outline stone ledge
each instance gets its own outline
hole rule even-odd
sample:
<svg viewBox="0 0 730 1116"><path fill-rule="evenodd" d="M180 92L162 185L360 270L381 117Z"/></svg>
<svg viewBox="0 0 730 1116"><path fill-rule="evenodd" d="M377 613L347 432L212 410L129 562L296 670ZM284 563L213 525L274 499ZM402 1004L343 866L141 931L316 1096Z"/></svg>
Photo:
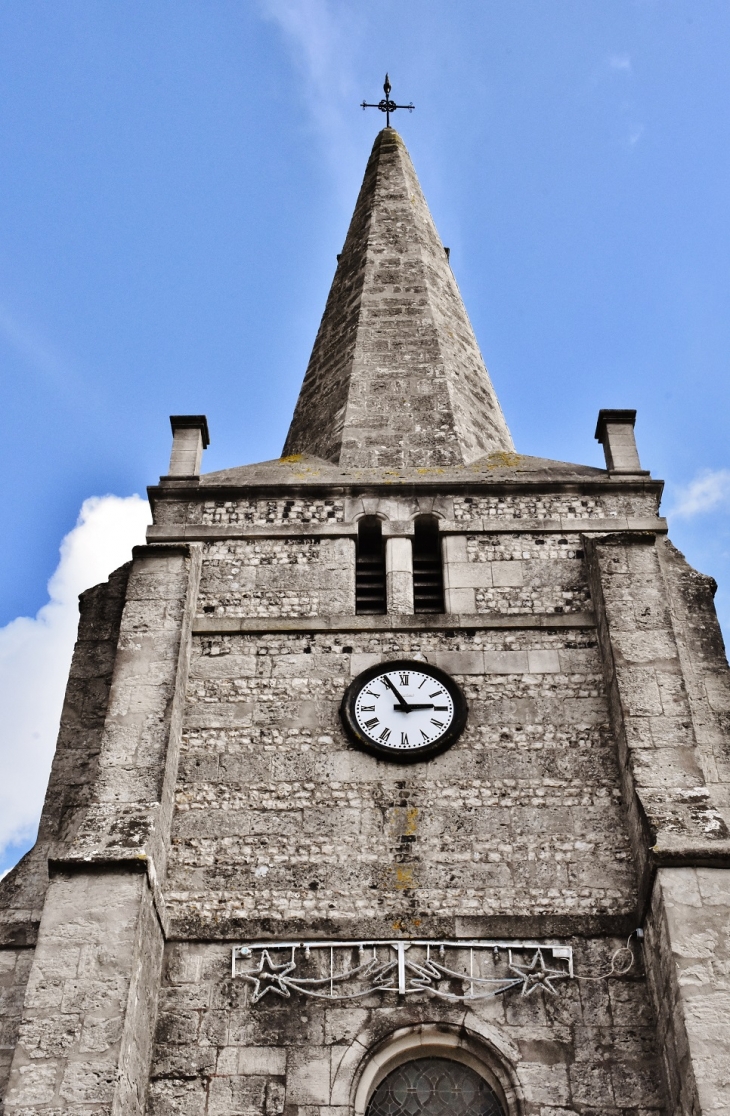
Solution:
<svg viewBox="0 0 730 1116"><path fill-rule="evenodd" d="M687 867L726 868L730 867L730 839L704 840L678 837L674 839L663 838L661 844L654 845L649 851L652 863L655 867Z"/></svg>
<svg viewBox="0 0 730 1116"><path fill-rule="evenodd" d="M150 557L167 557L174 555L188 557L190 553L189 542L193 540L176 537L169 539L160 539L156 538L148 539L146 544L138 545L132 548L133 559L142 559Z"/></svg>
<svg viewBox="0 0 730 1116"><path fill-rule="evenodd" d="M397 937L426 939L471 938L557 938L618 936L625 937L639 925L635 906L630 901L614 912L592 913L553 911L540 914L519 914L435 915L419 912L417 928L405 926ZM306 920L261 918L257 919L235 918L218 911L202 916L196 911L185 913L185 903L175 902L167 941L226 941L234 943L259 939L332 939L357 941L367 937L393 940L393 919L387 916L339 917Z"/></svg>
<svg viewBox="0 0 730 1116"><path fill-rule="evenodd" d="M580 629L596 627L593 612L560 613L528 614L493 616L476 614L359 616L345 615L322 617L239 617L211 616L197 617L193 623L193 635L280 632L296 632L425 631L442 631L506 629Z"/></svg>
<svg viewBox="0 0 730 1116"><path fill-rule="evenodd" d="M115 849L111 852L97 851L84 854L77 852L72 848L62 853L53 854L47 858L49 877L82 873L100 873L111 871L148 873L148 857L144 852Z"/></svg>
<svg viewBox="0 0 730 1116"><path fill-rule="evenodd" d="M440 525L440 532L445 535L547 533L601 534L619 532L653 532L664 535L668 532L667 520L661 517L618 517L595 519L562 517L558 519L484 518L467 521L443 520ZM203 524L153 525L147 529L147 543L179 543L235 539L291 538L312 537L357 537L356 523L299 523L294 524L249 525L221 524L207 525ZM384 537L411 535L414 524L390 524L386 522L382 525Z"/></svg>
<svg viewBox="0 0 730 1116"><path fill-rule="evenodd" d="M301 497L329 495L390 497L394 494L411 496L435 493L439 495L519 495L540 492L575 495L600 494L615 491L620 487L623 491L662 493L665 481L643 474L611 474L603 470L592 471L592 476L573 474L559 476L547 469L509 478L474 473L455 475L444 468L431 475L420 471L417 476L379 475L371 478L337 474L319 477L295 475L273 477L251 476L237 482L231 479L214 483L209 480L210 474L201 475L199 483L172 479L161 484L148 486L147 492L151 501L187 497L196 501L214 500L291 498L292 493Z"/></svg>

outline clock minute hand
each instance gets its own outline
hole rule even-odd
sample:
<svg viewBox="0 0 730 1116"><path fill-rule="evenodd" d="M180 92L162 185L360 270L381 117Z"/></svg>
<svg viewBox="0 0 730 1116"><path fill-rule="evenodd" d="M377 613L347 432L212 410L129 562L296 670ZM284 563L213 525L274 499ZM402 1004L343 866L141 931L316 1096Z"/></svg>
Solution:
<svg viewBox="0 0 730 1116"><path fill-rule="evenodd" d="M382 679L395 695L398 700L399 704L398 708L408 712L411 708L399 692L386 674L383 674Z"/></svg>

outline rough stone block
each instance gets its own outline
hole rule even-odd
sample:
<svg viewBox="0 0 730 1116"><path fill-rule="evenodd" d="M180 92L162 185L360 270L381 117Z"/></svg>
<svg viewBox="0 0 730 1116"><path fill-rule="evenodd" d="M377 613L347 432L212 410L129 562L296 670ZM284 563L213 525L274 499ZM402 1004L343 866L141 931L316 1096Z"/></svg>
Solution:
<svg viewBox="0 0 730 1116"><path fill-rule="evenodd" d="M355 653L350 656L350 671L351 677L355 677L365 670L376 665L382 661L383 657L381 653L376 652L374 653Z"/></svg>
<svg viewBox="0 0 730 1116"><path fill-rule="evenodd" d="M459 563L453 562L446 567L444 581L447 588L451 590L466 588L491 587L493 583L492 576L492 563L465 562Z"/></svg>
<svg viewBox="0 0 730 1116"><path fill-rule="evenodd" d="M553 650L530 650L528 653L528 668L530 673L556 673L560 671L561 667L558 651Z"/></svg>
<svg viewBox="0 0 730 1116"><path fill-rule="evenodd" d="M318 1055L313 1052L293 1050L290 1054L286 1093L288 1103L310 1105L327 1104L330 1097L330 1058L328 1050Z"/></svg>
<svg viewBox="0 0 730 1116"><path fill-rule="evenodd" d="M492 582L494 586L519 586L523 585L523 570L521 561L497 561L492 563Z"/></svg>
<svg viewBox="0 0 730 1116"><path fill-rule="evenodd" d="M483 655L478 652L450 652L442 651L429 654L429 660L432 664L453 675L481 675L484 671L484 662Z"/></svg>
<svg viewBox="0 0 730 1116"><path fill-rule="evenodd" d="M473 588L457 588L455 589L445 588L445 603L447 613L471 615L476 611L475 592Z"/></svg>
<svg viewBox="0 0 730 1116"><path fill-rule="evenodd" d="M251 1047L240 1050L238 1062L238 1073L245 1075L278 1076L286 1074L287 1053L285 1049L274 1047Z"/></svg>

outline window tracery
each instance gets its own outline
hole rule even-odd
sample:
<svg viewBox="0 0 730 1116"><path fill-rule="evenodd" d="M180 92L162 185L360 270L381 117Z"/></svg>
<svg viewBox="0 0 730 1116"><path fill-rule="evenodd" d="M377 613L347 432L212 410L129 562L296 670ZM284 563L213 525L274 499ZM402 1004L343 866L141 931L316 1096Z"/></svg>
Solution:
<svg viewBox="0 0 730 1116"><path fill-rule="evenodd" d="M478 1073L463 1063L440 1057L428 1057L405 1062L386 1076L376 1089L368 1105L367 1116L504 1116L501 1104L491 1087Z"/></svg>

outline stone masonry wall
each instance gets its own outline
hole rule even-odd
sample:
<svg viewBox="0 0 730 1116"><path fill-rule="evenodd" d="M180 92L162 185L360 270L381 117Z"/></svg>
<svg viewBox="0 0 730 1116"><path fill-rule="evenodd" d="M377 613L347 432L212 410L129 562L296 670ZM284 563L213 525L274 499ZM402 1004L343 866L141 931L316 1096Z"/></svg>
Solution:
<svg viewBox="0 0 730 1116"><path fill-rule="evenodd" d="M713 799L723 813L726 823L730 825L730 677L723 639L713 601L716 585L714 580L691 568L684 556L667 539L656 548L669 593L670 612L696 737L698 754L705 781L712 789Z"/></svg>
<svg viewBox="0 0 730 1116"><path fill-rule="evenodd" d="M344 504L342 499L324 498L318 499L297 498L262 500L224 500L206 501L202 508L202 523L207 524L218 524L264 526L270 524L279 525L291 522L304 523L342 522L344 515Z"/></svg>
<svg viewBox="0 0 730 1116"><path fill-rule="evenodd" d="M313 496L305 495L259 499L235 496L203 500L175 499L168 493L167 498L154 500L154 518L157 525L181 524L241 528L279 527L298 524L320 526L352 522L358 515L380 511L388 519L407 520L419 513L434 511L443 518L468 525L495 519L502 523L511 519L538 520L573 519L586 520L609 519L620 516L651 517L657 514L657 499L653 492L636 491L577 493L526 492L477 496L449 495L445 493L408 495L396 489L388 495Z"/></svg>
<svg viewBox="0 0 730 1116"><path fill-rule="evenodd" d="M566 1116L570 1113L599 1113L603 1116L657 1116L663 1110L652 1015L640 964L624 977L559 983L556 997L539 991L528 997L512 994L465 1007L425 998L398 1004L396 996L372 997L352 1005L318 1003L295 994L291 1000L268 996L254 1006L250 1002L251 985L230 976L230 946L172 942L167 948L148 1112L153 1116L350 1116L351 1077L365 1054L399 1028L429 1023L442 1034L483 1036L488 1046L500 1048L520 1091L524 1116ZM612 954L621 940L573 940L577 975L608 973Z"/></svg>
<svg viewBox="0 0 730 1116"><path fill-rule="evenodd" d="M624 915L635 905L633 874L619 797L618 776L593 632L483 631L468 635L443 632L241 635L196 640L191 667L170 866L168 901L173 920L221 927L245 920L273 922L346 920L375 925L383 920L496 916L577 915L588 919ZM420 654L457 676L470 704L470 720L463 737L450 751L425 765L402 768L357 752L346 740L338 719L338 706L349 679L375 660Z"/></svg>
<svg viewBox="0 0 730 1116"><path fill-rule="evenodd" d="M675 856L681 864L695 858L705 863L726 861L730 855L730 836L722 805L713 798L718 785L705 782L695 735L693 718L658 547L653 534L635 532L586 537L585 542L613 729L618 751L635 857L645 891L651 876L650 857L660 858L660 864Z"/></svg>
<svg viewBox="0 0 730 1116"><path fill-rule="evenodd" d="M470 580L475 590L475 611L484 614L523 614L580 612L590 608L590 596L583 562L584 552L578 535L554 536L511 533L507 535L473 535L466 538L466 559L471 565L472 578L462 577L462 587Z"/></svg>
<svg viewBox="0 0 730 1116"><path fill-rule="evenodd" d="M29 948L0 948L0 1116L4 1110L3 1102L13 1053L17 1040L27 982L33 959L33 950Z"/></svg>
<svg viewBox="0 0 730 1116"><path fill-rule="evenodd" d="M285 617L326 615L332 613L354 613L354 543L349 539L329 539L283 538L279 539L229 540L204 544L204 560L198 605L199 613L226 616L252 616Z"/></svg>
<svg viewBox="0 0 730 1116"><path fill-rule="evenodd" d="M453 519L467 523L474 519L496 518L500 519L509 518L554 519L561 518L594 519L609 518L620 515L649 516L656 514L656 499L653 494L632 492L587 494L548 493L538 491L513 495L458 496L453 497Z"/></svg>

